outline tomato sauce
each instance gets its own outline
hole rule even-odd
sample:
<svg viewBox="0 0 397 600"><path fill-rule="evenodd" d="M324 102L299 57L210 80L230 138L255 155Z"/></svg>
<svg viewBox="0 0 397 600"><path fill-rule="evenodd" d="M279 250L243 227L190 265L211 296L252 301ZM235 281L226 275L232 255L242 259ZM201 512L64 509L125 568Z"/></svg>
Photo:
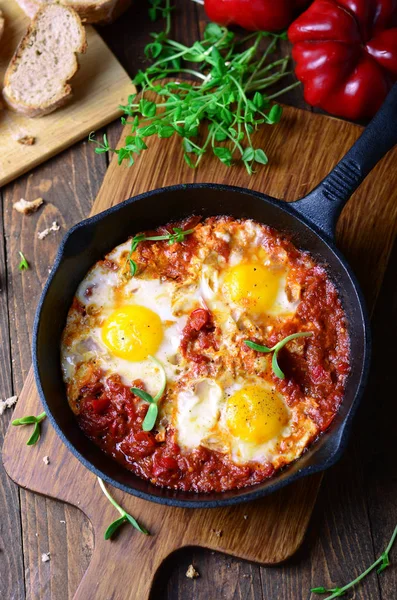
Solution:
<svg viewBox="0 0 397 600"><path fill-rule="evenodd" d="M138 398L131 392L129 387L122 384L118 375L112 375L100 384L94 378L92 387L86 386L80 406L79 423L84 432L107 453L127 468L156 485L187 490L210 492L242 487L256 483L272 475L274 471L273 465L260 465L240 466L233 463L228 457L201 447L192 452L182 452L174 440L174 432L170 429L166 429L164 441L156 439L155 433L142 431L142 424L149 405L141 405ZM132 387L142 387L142 382L134 381Z"/></svg>

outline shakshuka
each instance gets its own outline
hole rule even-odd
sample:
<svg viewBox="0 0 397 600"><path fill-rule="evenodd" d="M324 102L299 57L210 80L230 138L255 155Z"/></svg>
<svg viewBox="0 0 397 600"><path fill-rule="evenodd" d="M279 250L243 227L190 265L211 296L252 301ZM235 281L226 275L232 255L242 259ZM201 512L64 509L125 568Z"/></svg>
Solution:
<svg viewBox="0 0 397 600"><path fill-rule="evenodd" d="M201 218L194 217L134 236L114 249L91 268L77 290L62 337L61 360L69 404L85 434L106 453L139 476L159 486L195 492L225 491L252 485L272 476L277 470L297 459L331 424L342 401L349 368L349 339L346 318L336 289L323 266L316 263L309 254L296 248L287 236L253 220L224 217Z"/></svg>

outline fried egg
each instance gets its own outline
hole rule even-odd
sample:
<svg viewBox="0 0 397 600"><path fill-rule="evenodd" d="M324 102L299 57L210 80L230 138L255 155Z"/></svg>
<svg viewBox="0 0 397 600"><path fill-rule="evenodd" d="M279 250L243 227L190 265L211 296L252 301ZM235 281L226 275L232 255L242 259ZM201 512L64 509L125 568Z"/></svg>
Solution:
<svg viewBox="0 0 397 600"><path fill-rule="evenodd" d="M202 296L209 307L224 314L228 313L235 316L236 321L243 313L256 321L265 319L267 317L288 317L294 315L300 300L293 297L287 285L287 269L281 265L264 264L256 261L242 262L219 271L207 266L203 267L201 283Z"/></svg>
<svg viewBox="0 0 397 600"><path fill-rule="evenodd" d="M236 306L254 317L259 317L263 315L282 316L294 314L298 303L289 301L286 291L286 273L285 269L275 266L262 264L258 262L250 262L242 263L228 269L224 275L222 289L231 305Z"/></svg>
<svg viewBox="0 0 397 600"><path fill-rule="evenodd" d="M161 375L151 359L152 355L164 365L168 382L174 381L181 371L175 361L184 327L187 320L187 314L176 316L173 307L173 299L175 295L175 285L171 282L131 278L124 285L120 285L121 274L117 271L112 271L98 263L78 288L76 298L85 305L87 324L79 329L68 344L63 344L62 353L62 363L65 382L69 381L73 378L77 365L90 360L107 375L116 373L121 376L123 383L130 385L135 380L140 379L144 381L150 394L155 394L160 386ZM119 248L116 257L123 254Z"/></svg>
<svg viewBox="0 0 397 600"><path fill-rule="evenodd" d="M203 379L192 382L177 394L174 426L177 433L177 441L184 448L190 450L197 449L200 445L220 453L229 455L236 464L245 464L251 462L270 462L277 468L297 458L315 435L317 430L314 424L304 413L301 407L289 407L285 399L276 389L272 383L260 378L241 378L230 385L208 379Z"/></svg>

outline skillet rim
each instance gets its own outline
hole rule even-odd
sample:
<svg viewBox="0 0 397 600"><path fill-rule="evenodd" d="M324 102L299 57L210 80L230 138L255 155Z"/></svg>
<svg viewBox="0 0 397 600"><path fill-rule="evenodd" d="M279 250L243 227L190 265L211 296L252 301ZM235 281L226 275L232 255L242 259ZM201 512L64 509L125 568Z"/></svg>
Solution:
<svg viewBox="0 0 397 600"><path fill-rule="evenodd" d="M77 459L89 470L112 486L141 499L164 505L185 508L216 508L244 503L264 497L306 476L327 470L339 460L346 448L351 431L351 424L360 403L368 380L371 357L371 333L369 319L365 301L358 281L346 259L330 238L308 219L294 209L294 202L288 202L276 199L261 192L242 187L210 183L188 183L157 188L131 197L101 212L80 221L67 231L61 242L52 268L39 299L34 320L32 344L32 359L35 380L40 399L50 423L61 440ZM227 491L228 494L238 493L238 496L208 500L186 500L157 495L134 489L116 480L104 473L81 454L67 438L58 424L46 399L42 385L38 361L39 345L39 330L44 302L55 275L64 257L66 245L75 232L97 222L105 219L125 206L140 200L167 192L171 192L191 189L209 189L249 194L276 207L292 216L299 221L318 237L337 258L340 264L344 268L356 294L360 311L360 320L363 325L363 342L364 358L355 394L349 411L337 430L336 447L332 454L319 462L303 467L280 481L274 476L274 482L263 489L258 488L259 484L240 489ZM158 487L158 491L171 492L166 488ZM288 472L288 466L277 473ZM299 463L300 458L290 464ZM220 496L224 492L215 492Z"/></svg>

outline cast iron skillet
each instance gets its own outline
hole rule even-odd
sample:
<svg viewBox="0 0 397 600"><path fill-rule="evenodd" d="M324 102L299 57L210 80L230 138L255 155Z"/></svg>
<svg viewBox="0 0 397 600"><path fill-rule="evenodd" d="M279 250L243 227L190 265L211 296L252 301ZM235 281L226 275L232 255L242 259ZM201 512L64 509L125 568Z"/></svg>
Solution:
<svg viewBox="0 0 397 600"><path fill-rule="evenodd" d="M33 360L36 382L44 408L58 435L76 457L89 469L112 485L141 498L175 506L208 508L229 505L262 497L305 475L324 470L336 462L345 447L352 418L357 408L366 381L370 357L370 332L363 300L358 284L346 261L334 245L333 240L336 221L345 203L375 165L397 141L397 83L390 93L383 107L353 147L321 184L306 197L291 204L284 203L265 195L241 188L209 184L181 185L155 190L130 199L100 214L79 223L68 232L60 246L54 267L44 289L36 315L33 340ZM60 366L60 341L67 314L77 287L90 267L110 250L136 232L153 228L173 220L178 220L194 213L207 216L228 214L237 218L248 217L290 234L295 245L310 252L315 259L325 265L339 292L348 320L351 339L351 368L342 405L330 428L301 458L271 479L243 490L207 494L183 493L156 487L129 472L106 455L81 432L68 406Z"/></svg>

